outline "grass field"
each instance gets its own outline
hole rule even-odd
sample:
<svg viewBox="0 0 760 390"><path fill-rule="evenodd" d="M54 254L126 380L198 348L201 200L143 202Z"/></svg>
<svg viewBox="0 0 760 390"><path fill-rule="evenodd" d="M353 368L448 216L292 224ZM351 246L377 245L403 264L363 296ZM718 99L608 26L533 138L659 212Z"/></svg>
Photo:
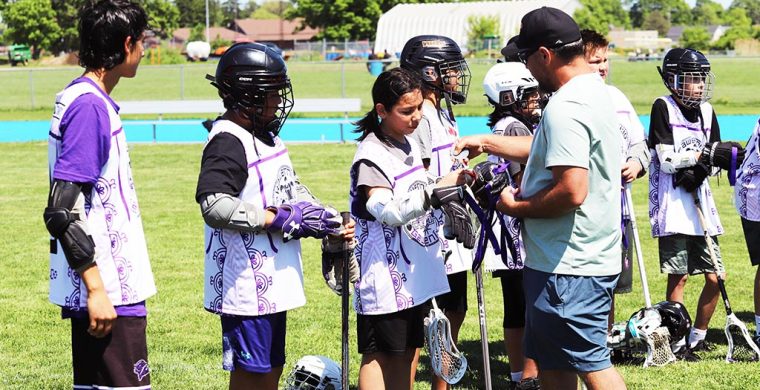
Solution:
<svg viewBox="0 0 760 390"><path fill-rule="evenodd" d="M0 120L16 120L49 119L55 94L80 73L82 68L74 67L16 69L0 71L0 83L6 92L0 96ZM156 66L152 65L141 65L136 78L122 80L112 96L117 100L152 100L213 99L217 97L215 90L203 76L215 73L215 62L197 64ZM288 68L293 82L295 98L311 98L350 97L361 98L364 112L371 106L371 87L375 78L368 73L364 62L342 62L288 62ZM757 84L755 71L760 65L760 58L713 58L712 62L717 81L713 101L717 114L758 114L760 98L756 90ZM610 82L620 88L629 98L639 114L648 114L655 97L663 95L666 91L656 69L659 62L629 62L617 58L611 65ZM493 61L473 60L470 64L472 78L467 105L456 106L456 115L483 116L492 111L483 95L482 81Z"/></svg>
<svg viewBox="0 0 760 390"><path fill-rule="evenodd" d="M202 308L203 258L203 225L194 195L202 144L167 145L133 144L131 148L132 163L158 294L148 301L149 315L148 337L153 384L156 389L221 389L227 386L227 374L221 370L221 340L219 319ZM0 296L0 389L56 389L71 388L69 323L60 319L60 310L48 302L48 237L41 218L47 195L47 147L45 143L0 144L0 213L4 220L0 232L3 241L0 251L2 283ZM719 346L699 363L677 363L661 368L644 369L637 366L619 366L624 378L631 389L750 389L760 384L760 371L756 364L727 365L723 360L727 346L722 331L725 317L723 307L719 305L706 338ZM303 260L308 304L289 313L286 373L299 357L306 354L323 354L340 361L340 300L325 286L320 273L320 256L317 240L305 240ZM347 208L348 168L356 147L350 145L329 144L325 145L291 145L289 149L296 171L317 196L340 209ZM754 329L752 311L752 283L754 270L749 264L738 217L732 205L732 189L724 179L712 183L727 234L720 240L723 256L729 272L728 289L735 312ZM486 276L485 283L490 345L495 388L505 388L509 372L502 340L501 322L503 314L499 282ZM473 389L482 388L480 341L474 285L474 278L470 277L469 310L460 338L459 348L467 355L471 367L458 388ZM643 179L634 188L634 197L652 295L655 302L663 298L665 277L658 271L656 242L649 237L646 203L647 184ZM633 294L618 296L618 320L624 320L644 304L637 275ZM356 352L355 317L351 312L351 384L356 384L360 357ZM686 305L693 314L701 282L696 278L687 285ZM422 356L416 389L429 389L428 359Z"/></svg>

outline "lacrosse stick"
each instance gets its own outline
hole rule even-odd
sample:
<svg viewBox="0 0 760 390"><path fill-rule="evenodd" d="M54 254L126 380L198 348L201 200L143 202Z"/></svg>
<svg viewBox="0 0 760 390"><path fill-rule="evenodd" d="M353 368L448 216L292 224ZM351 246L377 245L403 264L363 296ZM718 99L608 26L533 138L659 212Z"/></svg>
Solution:
<svg viewBox="0 0 760 390"><path fill-rule="evenodd" d="M751 338L745 324L740 320L736 316L732 311L725 286L725 282L722 276L723 269L718 262L714 251L712 238L710 237L704 215L701 206L701 202L696 191L692 193L697 211L698 218L705 238L712 263L714 267L727 316L724 331L726 335L728 343L728 350L725 360L729 363L744 361L758 361L760 358L760 350Z"/></svg>
<svg viewBox="0 0 760 390"><path fill-rule="evenodd" d="M636 254L645 302L645 307L642 312L644 317L649 317L654 315L653 310L660 319L657 323L655 328L650 330L643 330L639 320L633 323L631 329L632 334L640 335L644 340L647 346L647 352L643 367L656 366L662 366L677 360L672 351L670 343L670 334L667 327L661 326L662 321L658 311L652 307L651 298L649 293L648 284L634 210L631 191L631 183L626 183L624 191L626 210L630 220L634 246Z"/></svg>
<svg viewBox="0 0 760 390"><path fill-rule="evenodd" d="M342 347L341 370L341 381L343 389L349 389L348 379L349 373L349 342L348 338L349 294L349 267L351 254L350 243L344 240L344 257L342 273L341 315ZM341 212L342 222L344 226L348 225L351 219L351 212Z"/></svg>
<svg viewBox="0 0 760 390"><path fill-rule="evenodd" d="M481 338L481 344L483 356L483 363L485 386L485 390L492 390L490 366L490 358L488 342L486 316L483 288L482 273L482 268L478 267L475 271L478 309Z"/></svg>
<svg viewBox="0 0 760 390"><path fill-rule="evenodd" d="M467 366L467 359L456 347L451 337L450 322L443 312L438 307L435 299L432 299L433 307L424 321L426 347L431 360L431 365L435 374L449 384L455 384L459 382L465 374Z"/></svg>

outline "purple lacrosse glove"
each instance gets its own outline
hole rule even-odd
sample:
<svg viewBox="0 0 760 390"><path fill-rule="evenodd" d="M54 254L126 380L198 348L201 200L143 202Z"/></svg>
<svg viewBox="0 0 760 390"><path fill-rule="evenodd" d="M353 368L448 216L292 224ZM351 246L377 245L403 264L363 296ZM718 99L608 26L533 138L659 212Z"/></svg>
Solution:
<svg viewBox="0 0 760 390"><path fill-rule="evenodd" d="M320 205L304 201L300 201L293 204L282 204L277 207L270 207L269 210L274 212L275 216L271 224L268 228L269 231L282 231L284 241L286 242L292 239L298 239L307 237L322 238L328 235L335 235L339 233L341 224L340 217L336 211L330 208L326 208Z"/></svg>

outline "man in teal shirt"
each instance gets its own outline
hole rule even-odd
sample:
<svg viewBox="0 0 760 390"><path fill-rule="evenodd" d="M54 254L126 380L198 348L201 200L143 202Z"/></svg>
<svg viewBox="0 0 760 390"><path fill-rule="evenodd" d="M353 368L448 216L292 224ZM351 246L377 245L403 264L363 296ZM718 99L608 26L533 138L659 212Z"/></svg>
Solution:
<svg viewBox="0 0 760 390"><path fill-rule="evenodd" d="M625 389L623 379L612 366L606 344L607 321L612 293L620 271L620 147L621 139L611 99L601 78L586 64L579 28L571 17L558 9L544 7L525 14L516 44L520 60L526 64L544 92L554 93L544 111L542 119L533 137L501 137L479 136L460 140L455 150L469 149L471 158L479 152L496 154L511 160L527 161L521 188L503 190L497 208L506 214L523 219L523 237L526 249L524 280L527 310L525 339L526 355L538 361L542 389L575 389L578 374L590 389Z"/></svg>

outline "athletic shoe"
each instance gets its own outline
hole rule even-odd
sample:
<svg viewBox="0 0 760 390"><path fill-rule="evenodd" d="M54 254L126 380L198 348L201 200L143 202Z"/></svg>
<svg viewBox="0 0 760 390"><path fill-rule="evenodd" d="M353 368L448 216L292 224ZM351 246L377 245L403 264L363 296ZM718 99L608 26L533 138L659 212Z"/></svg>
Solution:
<svg viewBox="0 0 760 390"><path fill-rule="evenodd" d="M527 378L523 379L516 385L515 390L540 390L540 383L538 378L534 377L532 378Z"/></svg>
<svg viewBox="0 0 760 390"><path fill-rule="evenodd" d="M683 361L690 362L697 362L701 360L701 358L692 351L694 350L687 348L683 348L682 350L677 353L675 353L676 358Z"/></svg>
<svg viewBox="0 0 760 390"><path fill-rule="evenodd" d="M714 344L705 340L700 340L695 346L690 348L692 352L709 352L714 350L715 348Z"/></svg>

